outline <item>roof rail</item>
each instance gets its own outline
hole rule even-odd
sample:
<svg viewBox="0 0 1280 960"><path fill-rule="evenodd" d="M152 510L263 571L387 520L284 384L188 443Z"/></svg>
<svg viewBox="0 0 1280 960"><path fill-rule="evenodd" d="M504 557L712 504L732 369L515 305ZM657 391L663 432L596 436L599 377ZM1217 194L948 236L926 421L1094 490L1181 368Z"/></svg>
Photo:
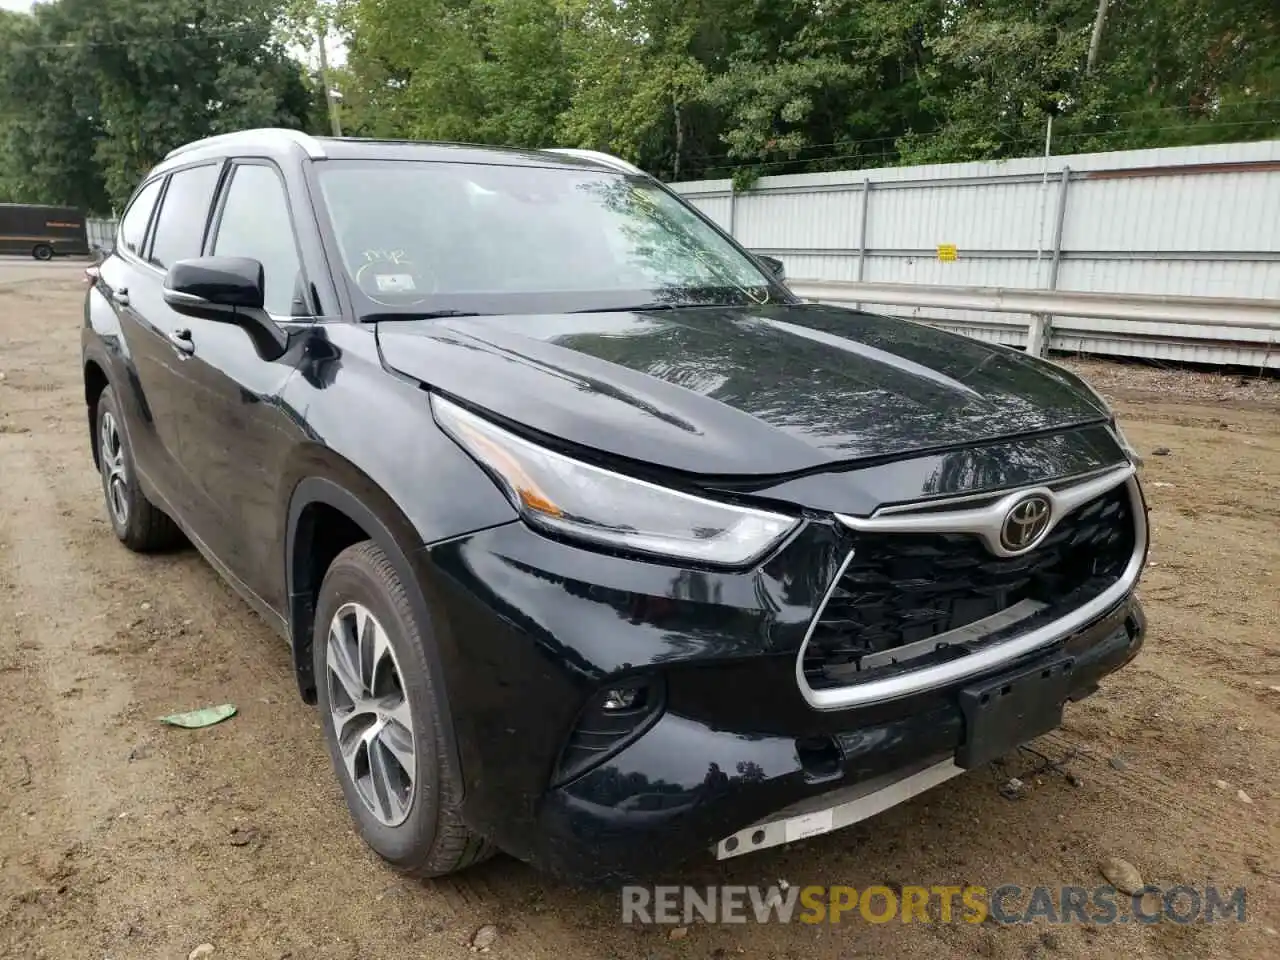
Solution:
<svg viewBox="0 0 1280 960"><path fill-rule="evenodd" d="M623 172L642 176L647 175L640 168L618 157L603 152L585 149L571 148L550 148L545 151L597 162Z"/></svg>
<svg viewBox="0 0 1280 960"><path fill-rule="evenodd" d="M227 145L232 146L239 142L260 142L265 139L280 142L291 142L301 146L311 159L322 159L326 156L320 142L311 136L296 130L281 128L258 128L207 137L175 148L166 155L166 160L192 150L209 146Z"/></svg>

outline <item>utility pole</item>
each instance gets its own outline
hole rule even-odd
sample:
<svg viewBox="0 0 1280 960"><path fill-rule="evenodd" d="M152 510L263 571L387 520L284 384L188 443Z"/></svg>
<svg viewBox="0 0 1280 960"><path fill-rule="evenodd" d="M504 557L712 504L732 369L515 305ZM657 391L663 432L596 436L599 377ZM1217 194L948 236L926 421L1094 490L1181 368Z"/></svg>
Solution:
<svg viewBox="0 0 1280 960"><path fill-rule="evenodd" d="M329 80L327 50L327 18L322 13L317 15L318 27L317 31L319 42L319 64L320 80L323 86L333 137L342 137L338 106L333 96Z"/></svg>
<svg viewBox="0 0 1280 960"><path fill-rule="evenodd" d="M1092 74L1097 58L1109 3L1109 0L1099 0L1098 7L1093 27L1090 43L1088 50L1086 68L1086 74Z"/></svg>

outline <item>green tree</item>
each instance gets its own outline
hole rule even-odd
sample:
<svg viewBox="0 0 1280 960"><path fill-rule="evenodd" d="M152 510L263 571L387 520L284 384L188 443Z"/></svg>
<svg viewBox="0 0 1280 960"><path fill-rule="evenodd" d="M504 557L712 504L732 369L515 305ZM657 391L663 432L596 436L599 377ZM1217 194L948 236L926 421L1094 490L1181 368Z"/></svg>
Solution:
<svg viewBox="0 0 1280 960"><path fill-rule="evenodd" d="M100 212L123 203L143 173L177 145L206 136L252 126L305 126L312 101L299 64L289 58L279 38L273 4L260 0L55 0L37 5L12 37L0 71L0 108L7 116L7 162L19 171L21 189L33 199L74 204Z"/></svg>
<svg viewBox="0 0 1280 960"><path fill-rule="evenodd" d="M1048 115L1054 113L1053 145L1056 153L1111 150L1270 137L1280 132L1280 11L1271 0L1113 0L1108 11L1095 70L1086 72L1087 51L1097 9L1096 0L955 0L932 28L926 43L933 56L926 70L928 93L924 101L935 125L917 127L899 141L903 162L938 162L1034 155L1042 147Z"/></svg>
<svg viewBox="0 0 1280 960"><path fill-rule="evenodd" d="M352 89L344 89L344 110L355 124L378 135L537 147L548 146L560 114L568 107L571 79L565 48L565 18L551 0L354 0L347 13L351 35L348 56Z"/></svg>
<svg viewBox="0 0 1280 960"><path fill-rule="evenodd" d="M91 5L84 0L37 4L30 15L10 15L0 25L0 116L4 125L0 129L0 182L8 198L20 202L64 203L100 212L110 209L103 178L93 154L102 132L96 101L89 89L89 73L84 57L85 47L72 43L77 21Z"/></svg>
<svg viewBox="0 0 1280 960"><path fill-rule="evenodd" d="M0 203L20 201L23 190L19 168L14 157L10 134L17 117L17 112L9 101L0 98ZM18 32L24 29L27 18L15 12L0 10L0 78L8 71L4 66L11 63L18 40Z"/></svg>
<svg viewBox="0 0 1280 960"><path fill-rule="evenodd" d="M1043 141L1049 115L1094 109L1097 84L1086 84L1084 69L1096 4L1090 0L964 0L951 8L950 15L927 41L933 57L924 71L930 91L924 100L928 110L942 120L937 130L912 129L898 144L907 162L938 162L1032 155Z"/></svg>
<svg viewBox="0 0 1280 960"><path fill-rule="evenodd" d="M553 143L614 151L667 178L733 175L743 184L758 174L1032 155L1041 150L1047 118L1054 113L1054 147L1060 152L1273 136L1277 133L1280 26L1274 0L1112 0L1095 70L1084 70L1098 0L599 0L346 0L344 27L351 39L351 85L344 107L364 130L379 134L545 147Z"/></svg>
<svg viewBox="0 0 1280 960"><path fill-rule="evenodd" d="M678 179L698 169L687 161L716 146L714 117L706 110L708 86L714 71L722 65L741 4L723 0L569 0L573 26L569 41L572 61L577 68L571 104L559 123L560 138L570 145L612 151L632 158L655 172Z"/></svg>
<svg viewBox="0 0 1280 960"><path fill-rule="evenodd" d="M760 174L1035 155L1042 147L1047 118L1054 114L1054 150L1060 153L1259 138L1280 135L1280 10L1273 0L1111 0L1094 69L1085 68L1098 0L285 0L49 0L29 14L0 17L0 196L57 201L104 209L124 198L143 171L175 144L254 124L296 126L318 133L329 130L323 84L287 53L291 45L314 51L321 23L346 39L347 65L329 72L329 88L340 90L343 133L543 147L555 144L613 151L666 178L733 176L743 186Z"/></svg>
<svg viewBox="0 0 1280 960"><path fill-rule="evenodd" d="M127 196L141 175L173 147L202 137L254 126L304 127L311 101L298 64L289 58L276 35L272 4L259 0L97 0L102 14L81 24L92 88L97 94L105 134L96 151L109 195L118 202Z"/></svg>
<svg viewBox="0 0 1280 960"><path fill-rule="evenodd" d="M894 139L916 127L934 122L923 105L930 89L926 79L931 54L925 43L928 30L943 19L943 0L829 0L817 3L757 3L751 25L725 70L711 83L710 100L725 112L721 138L728 147L725 159L740 169L742 163L757 164L751 171L782 172L799 162L811 170L890 164L895 157Z"/></svg>
<svg viewBox="0 0 1280 960"><path fill-rule="evenodd" d="M1134 0L1115 0L1107 19L1099 56L1105 116L1093 118L1069 149L1127 149L1149 146L1268 138L1280 135L1280 9L1273 0L1163 0L1158 4L1139 3Z"/></svg>

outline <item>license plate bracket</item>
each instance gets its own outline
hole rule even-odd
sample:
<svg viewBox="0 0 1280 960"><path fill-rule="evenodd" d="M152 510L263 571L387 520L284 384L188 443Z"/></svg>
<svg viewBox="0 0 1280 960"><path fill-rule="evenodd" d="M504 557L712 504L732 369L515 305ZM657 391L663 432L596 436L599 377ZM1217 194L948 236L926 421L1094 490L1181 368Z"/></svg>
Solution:
<svg viewBox="0 0 1280 960"><path fill-rule="evenodd" d="M966 769L982 766L1023 744L1060 726L1063 718L1063 706L1070 690L1075 666L1075 657L1062 657L965 687L960 691L959 702L965 721L965 741L956 753L956 765Z"/></svg>

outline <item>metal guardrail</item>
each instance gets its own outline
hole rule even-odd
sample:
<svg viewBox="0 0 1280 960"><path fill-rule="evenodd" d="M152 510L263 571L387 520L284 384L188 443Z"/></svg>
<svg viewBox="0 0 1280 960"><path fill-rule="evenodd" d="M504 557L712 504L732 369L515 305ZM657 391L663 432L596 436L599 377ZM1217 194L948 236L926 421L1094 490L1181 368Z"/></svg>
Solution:
<svg viewBox="0 0 1280 960"><path fill-rule="evenodd" d="M1260 344L1280 346L1280 300L1209 298L1005 288L807 280L788 280L789 289L804 299L841 304L852 303L1032 314L1028 334L1028 351L1042 356L1049 339L1052 317L1056 315L1114 321L1131 321L1250 330L1259 335L1246 339ZM947 321L962 326L964 321Z"/></svg>

